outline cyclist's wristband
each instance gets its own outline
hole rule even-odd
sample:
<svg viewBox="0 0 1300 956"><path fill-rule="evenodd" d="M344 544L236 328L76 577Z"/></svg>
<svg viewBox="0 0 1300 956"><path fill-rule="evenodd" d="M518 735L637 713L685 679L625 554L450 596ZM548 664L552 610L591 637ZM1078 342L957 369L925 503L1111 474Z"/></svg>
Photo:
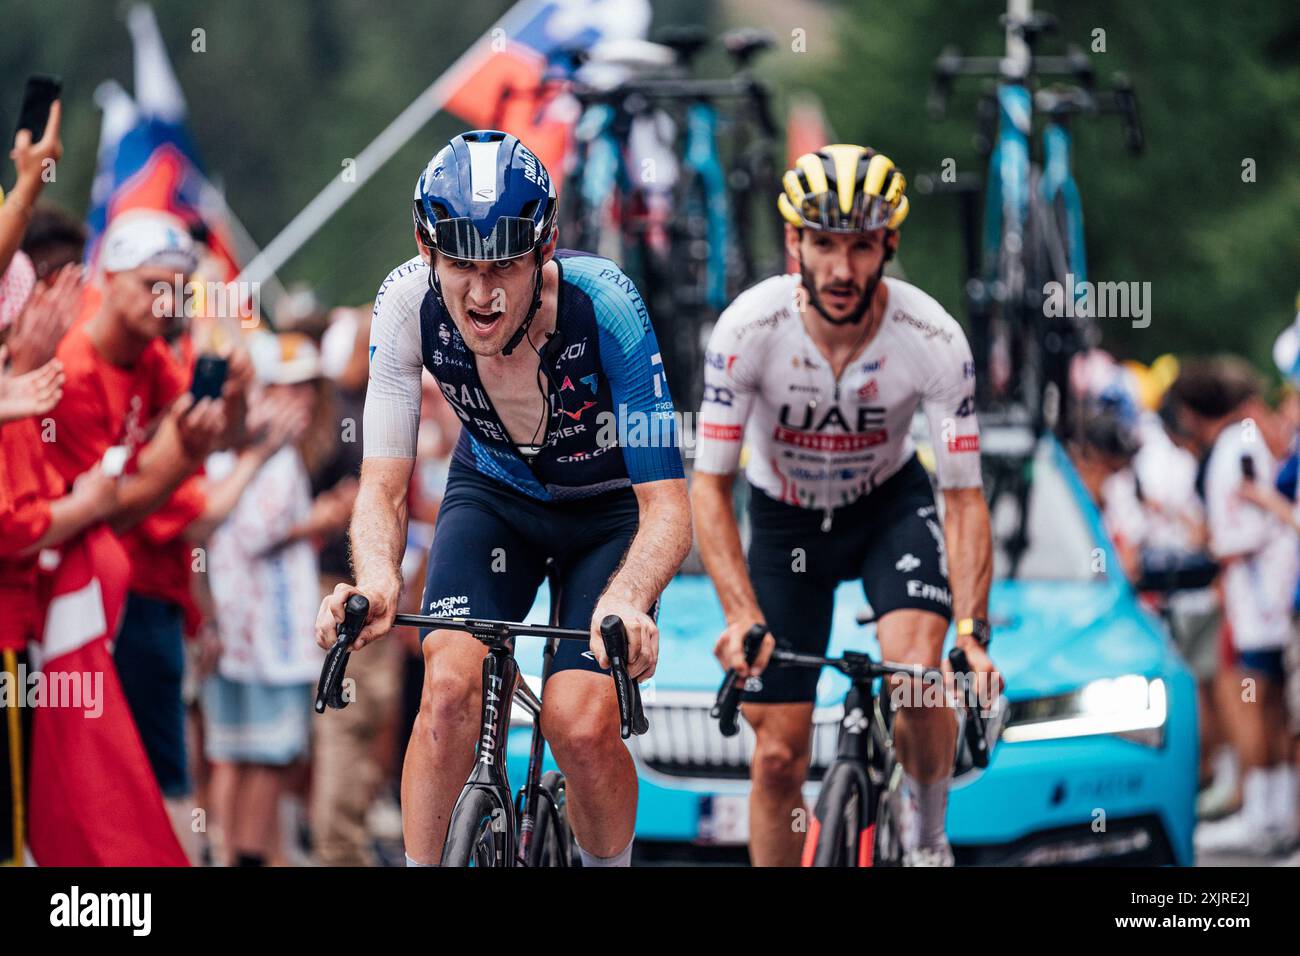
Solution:
<svg viewBox="0 0 1300 956"><path fill-rule="evenodd" d="M957 637L970 636L983 648L987 648L991 640L991 632L988 620L981 618L962 618L957 621Z"/></svg>

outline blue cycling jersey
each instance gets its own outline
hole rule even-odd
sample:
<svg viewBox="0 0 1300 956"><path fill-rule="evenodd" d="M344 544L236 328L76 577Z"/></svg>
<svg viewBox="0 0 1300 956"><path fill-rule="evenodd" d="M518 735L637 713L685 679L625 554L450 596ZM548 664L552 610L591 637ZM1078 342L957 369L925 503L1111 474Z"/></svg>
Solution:
<svg viewBox="0 0 1300 956"><path fill-rule="evenodd" d="M643 482L684 477L673 406L646 306L631 281L611 260L562 249L555 256L560 273L555 334L541 360L549 378L548 419L536 454L524 454L511 440L480 379L473 354L466 347L447 310L428 287L428 267L418 257L393 270L376 297L371 340L371 383L367 398L364 434L366 457L413 457L418 423L420 365L430 370L464 426L454 454L455 461L538 500L578 499Z"/></svg>

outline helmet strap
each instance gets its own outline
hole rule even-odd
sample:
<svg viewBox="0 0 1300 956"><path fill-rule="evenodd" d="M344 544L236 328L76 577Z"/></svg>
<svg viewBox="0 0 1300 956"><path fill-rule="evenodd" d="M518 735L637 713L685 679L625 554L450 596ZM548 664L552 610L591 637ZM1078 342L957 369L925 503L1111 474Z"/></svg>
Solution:
<svg viewBox="0 0 1300 956"><path fill-rule="evenodd" d="M542 298L543 276L542 248L539 244L535 250L535 261L536 265L535 274L534 292L528 312L520 326L502 348L501 354L508 357L519 345L526 335L537 313L540 309Z"/></svg>

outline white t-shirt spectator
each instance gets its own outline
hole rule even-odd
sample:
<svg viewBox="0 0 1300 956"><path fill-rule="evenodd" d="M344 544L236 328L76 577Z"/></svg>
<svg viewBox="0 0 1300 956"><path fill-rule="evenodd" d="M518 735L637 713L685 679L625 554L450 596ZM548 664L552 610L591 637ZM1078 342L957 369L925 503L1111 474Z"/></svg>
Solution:
<svg viewBox="0 0 1300 956"><path fill-rule="evenodd" d="M297 450L289 445L273 455L257 472L227 520L213 533L208 546L208 573L222 648L219 669L221 675L233 681L281 685L316 681L319 676L323 655L314 642L313 631L320 595L317 555L311 544L301 539L281 546L293 526L308 517L312 503L308 473ZM234 454L228 452L211 455L207 462L207 476L218 481L234 467Z"/></svg>
<svg viewBox="0 0 1300 956"><path fill-rule="evenodd" d="M1290 610L1300 564L1295 533L1262 509L1242 499L1237 493L1242 481L1242 458L1248 455L1254 464L1255 481L1262 486L1272 486L1277 466L1263 440L1248 421L1227 426L1215 442L1206 469L1205 494L1211 552L1218 560L1242 554L1223 571L1224 609L1238 651L1278 650L1286 645L1290 631Z"/></svg>

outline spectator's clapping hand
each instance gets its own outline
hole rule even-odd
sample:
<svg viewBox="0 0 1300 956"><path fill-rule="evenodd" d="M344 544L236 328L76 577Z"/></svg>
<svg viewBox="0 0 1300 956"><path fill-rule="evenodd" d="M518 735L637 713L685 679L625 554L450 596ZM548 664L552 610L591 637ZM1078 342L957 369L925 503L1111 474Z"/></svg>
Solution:
<svg viewBox="0 0 1300 956"><path fill-rule="evenodd" d="M59 344L76 317L82 285L82 271L80 266L68 266L61 269L52 283L34 292L16 321L8 342L14 371L21 374L40 369L53 359Z"/></svg>
<svg viewBox="0 0 1300 956"><path fill-rule="evenodd" d="M309 408L285 396L265 392L250 410L247 418L248 434L254 446L266 459L285 445L296 441L305 433L310 421Z"/></svg>
<svg viewBox="0 0 1300 956"><path fill-rule="evenodd" d="M117 478L105 474L98 462L75 479L69 496L84 504L94 520L101 520L112 514L118 508L117 485Z"/></svg>
<svg viewBox="0 0 1300 956"><path fill-rule="evenodd" d="M254 371L249 353L245 349L237 348L228 356L227 373L221 396L226 410L226 427L218 447L225 448L241 446L251 439L253 428L250 418L248 398L254 378Z"/></svg>
<svg viewBox="0 0 1300 956"><path fill-rule="evenodd" d="M43 414L55 406L61 397L64 377L61 363L55 358L37 370L20 375L8 375L4 370L7 359L7 347L0 347L0 423Z"/></svg>

